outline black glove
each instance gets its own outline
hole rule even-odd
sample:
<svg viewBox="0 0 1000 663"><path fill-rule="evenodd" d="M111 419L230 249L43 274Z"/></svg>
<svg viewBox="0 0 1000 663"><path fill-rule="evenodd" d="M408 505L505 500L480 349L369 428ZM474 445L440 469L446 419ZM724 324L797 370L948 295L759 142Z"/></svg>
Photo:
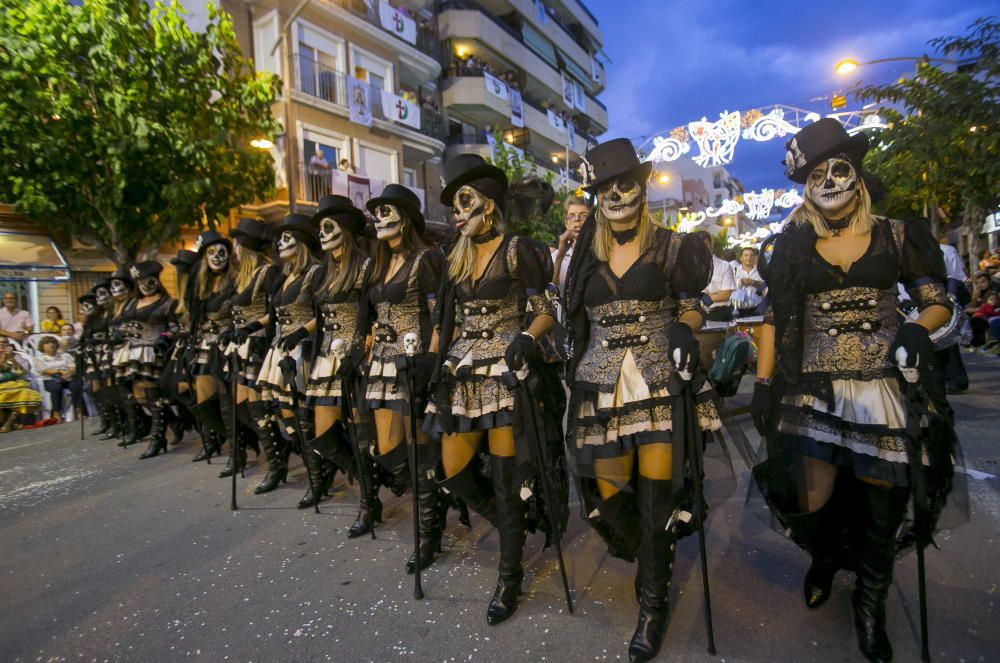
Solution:
<svg viewBox="0 0 1000 663"><path fill-rule="evenodd" d="M263 329L263 325L258 321L254 321L234 331L233 341L238 344L241 344L246 341L249 336L254 333Z"/></svg>
<svg viewBox="0 0 1000 663"><path fill-rule="evenodd" d="M346 354L340 363L337 370L336 376L340 378L345 378L353 375L357 373L362 363L364 356L364 352L360 347Z"/></svg>
<svg viewBox="0 0 1000 663"><path fill-rule="evenodd" d="M172 338L167 334L161 334L154 343L154 351L157 356L164 357L168 354L172 343Z"/></svg>
<svg viewBox="0 0 1000 663"><path fill-rule="evenodd" d="M771 424L771 384L760 382L755 382L752 399L750 407L750 411L753 423L757 431L761 436L765 435Z"/></svg>
<svg viewBox="0 0 1000 663"><path fill-rule="evenodd" d="M535 341L529 334L522 332L513 339L506 349L504 357L509 370L514 371L520 370L524 366L534 357L537 351L537 347Z"/></svg>
<svg viewBox="0 0 1000 663"><path fill-rule="evenodd" d="M278 347L285 352L290 352L309 336L309 332L303 327L301 327L289 334L284 336L279 340Z"/></svg>
<svg viewBox="0 0 1000 663"><path fill-rule="evenodd" d="M428 352L416 356L414 359L414 373L413 377L415 390L420 393L429 386L431 379L439 360L439 353Z"/></svg>
<svg viewBox="0 0 1000 663"><path fill-rule="evenodd" d="M899 368L916 368L922 373L930 370L934 349L929 333L922 325L915 323L904 323L899 329L895 339L889 350L888 359L891 363L897 363L896 350L902 347L907 354L905 364Z"/></svg>
<svg viewBox="0 0 1000 663"><path fill-rule="evenodd" d="M236 333L236 328L230 328L220 333L217 337L217 346L224 347L230 344L235 339Z"/></svg>
<svg viewBox="0 0 1000 663"><path fill-rule="evenodd" d="M675 362L677 371L683 370L692 371L697 368L699 357L699 344L690 327L685 323L676 321L671 324L669 332L669 343L668 356L670 360ZM679 362L675 354L675 349L680 351Z"/></svg>

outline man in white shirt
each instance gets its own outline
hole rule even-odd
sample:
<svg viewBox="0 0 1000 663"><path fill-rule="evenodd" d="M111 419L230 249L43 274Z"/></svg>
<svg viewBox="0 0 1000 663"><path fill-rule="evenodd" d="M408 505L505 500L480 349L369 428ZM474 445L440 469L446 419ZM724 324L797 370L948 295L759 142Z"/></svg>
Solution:
<svg viewBox="0 0 1000 663"><path fill-rule="evenodd" d="M551 250L553 263L553 274L552 281L558 286L560 293L563 293L567 272L572 258L574 243L589 213L585 200L581 197L571 196L566 199L565 206L564 225L565 229L559 238L557 248Z"/></svg>
<svg viewBox="0 0 1000 663"><path fill-rule="evenodd" d="M696 234L704 241L713 253L713 271L711 281L703 292L711 301L709 308L709 313L707 317L709 321L724 322L732 320L732 313L730 299L733 292L737 287L735 276L731 265L714 254L714 248L711 235L705 231L700 231Z"/></svg>
<svg viewBox="0 0 1000 663"><path fill-rule="evenodd" d="M955 344L950 347L936 352L936 362L943 374L946 392L950 394L957 394L966 391L969 383L968 376L962 357L959 344ZM970 298L965 282L968 278L960 256L954 246L942 242L940 246L943 256L946 269L947 285L948 292L957 300L958 304L963 306L967 304Z"/></svg>
<svg viewBox="0 0 1000 663"><path fill-rule="evenodd" d="M17 299L15 293L8 291L3 294L3 306L0 310L0 336L11 338L20 342L33 331L33 321L29 313L17 308Z"/></svg>
<svg viewBox="0 0 1000 663"><path fill-rule="evenodd" d="M763 284L763 280L756 267L758 252L754 247L745 247L740 251L738 264L734 267L734 276L737 288L732 297L732 302L736 309L739 316L754 315L763 298L759 292Z"/></svg>

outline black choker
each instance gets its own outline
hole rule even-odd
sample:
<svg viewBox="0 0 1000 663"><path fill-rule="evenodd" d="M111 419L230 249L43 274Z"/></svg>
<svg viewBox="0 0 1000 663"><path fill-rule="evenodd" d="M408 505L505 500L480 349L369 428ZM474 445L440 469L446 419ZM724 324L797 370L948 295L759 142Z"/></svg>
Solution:
<svg viewBox="0 0 1000 663"><path fill-rule="evenodd" d="M840 236L843 232L849 228L851 221L847 218L835 221L824 219L833 236Z"/></svg>
<svg viewBox="0 0 1000 663"><path fill-rule="evenodd" d="M611 229L612 236L618 245L623 245L633 240L637 235L638 231L638 227L637 225L624 230L618 231Z"/></svg>
<svg viewBox="0 0 1000 663"><path fill-rule="evenodd" d="M397 255L402 253L406 250L402 242L401 242L395 246L388 245L389 250L392 255Z"/></svg>
<svg viewBox="0 0 1000 663"><path fill-rule="evenodd" d="M500 233L495 226L491 226L488 230L478 235L471 238L471 241L475 244L484 244L500 236Z"/></svg>

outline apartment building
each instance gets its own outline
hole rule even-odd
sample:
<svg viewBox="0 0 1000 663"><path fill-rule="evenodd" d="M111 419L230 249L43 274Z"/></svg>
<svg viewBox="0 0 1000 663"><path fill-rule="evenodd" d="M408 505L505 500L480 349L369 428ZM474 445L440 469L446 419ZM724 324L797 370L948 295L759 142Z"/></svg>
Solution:
<svg viewBox="0 0 1000 663"><path fill-rule="evenodd" d="M663 211L665 215L675 217L678 212L692 213L705 212L710 208L720 209L725 201L735 199L744 193L744 188L739 179L735 177L723 166L703 168L690 159L683 157L674 161L657 164L648 189L649 205L651 209ZM748 230L748 220L743 212L735 214L724 214L707 218L698 228L715 233L723 229L735 234Z"/></svg>
<svg viewBox="0 0 1000 663"><path fill-rule="evenodd" d="M443 69L440 87L447 117L446 158L462 152L489 155L497 129L505 141L534 158L537 164L564 177L568 167L569 185L577 185L579 158L608 128L607 108L595 97L605 88L605 70L598 58L602 40L596 19L579 0L445 0L438 3L437 26L442 45Z"/></svg>

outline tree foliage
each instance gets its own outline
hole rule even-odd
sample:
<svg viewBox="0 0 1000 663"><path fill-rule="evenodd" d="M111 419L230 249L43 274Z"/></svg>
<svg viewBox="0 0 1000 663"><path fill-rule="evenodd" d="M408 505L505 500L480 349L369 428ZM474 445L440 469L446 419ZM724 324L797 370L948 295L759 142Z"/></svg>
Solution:
<svg viewBox="0 0 1000 663"><path fill-rule="evenodd" d="M88 0L77 7L63 0L0 0L0 151L0 197L44 227L71 232L95 243L118 265L136 259L179 237L181 228L225 216L231 208L268 194L273 185L273 169L269 155L248 145L252 138L275 135L280 131L271 109L279 85L276 77L255 72L240 50L229 15L208 4L209 20L205 33L193 32L185 22L183 8L174 0L149 4L141 0Z"/></svg>
<svg viewBox="0 0 1000 663"><path fill-rule="evenodd" d="M925 61L918 62L916 75L885 85L864 85L855 90L857 100L892 104L882 112L891 126L877 135L874 147L866 157L866 166L881 179L888 189L886 200L880 205L881 211L894 216L928 215L934 220L940 210L951 220L964 219L971 225L982 222L982 211L994 209L1000 201L1000 162L997 158L1000 135L1000 23L990 19L979 19L969 27L967 35L935 38L928 43L936 52L963 63L956 71L946 71Z"/></svg>

